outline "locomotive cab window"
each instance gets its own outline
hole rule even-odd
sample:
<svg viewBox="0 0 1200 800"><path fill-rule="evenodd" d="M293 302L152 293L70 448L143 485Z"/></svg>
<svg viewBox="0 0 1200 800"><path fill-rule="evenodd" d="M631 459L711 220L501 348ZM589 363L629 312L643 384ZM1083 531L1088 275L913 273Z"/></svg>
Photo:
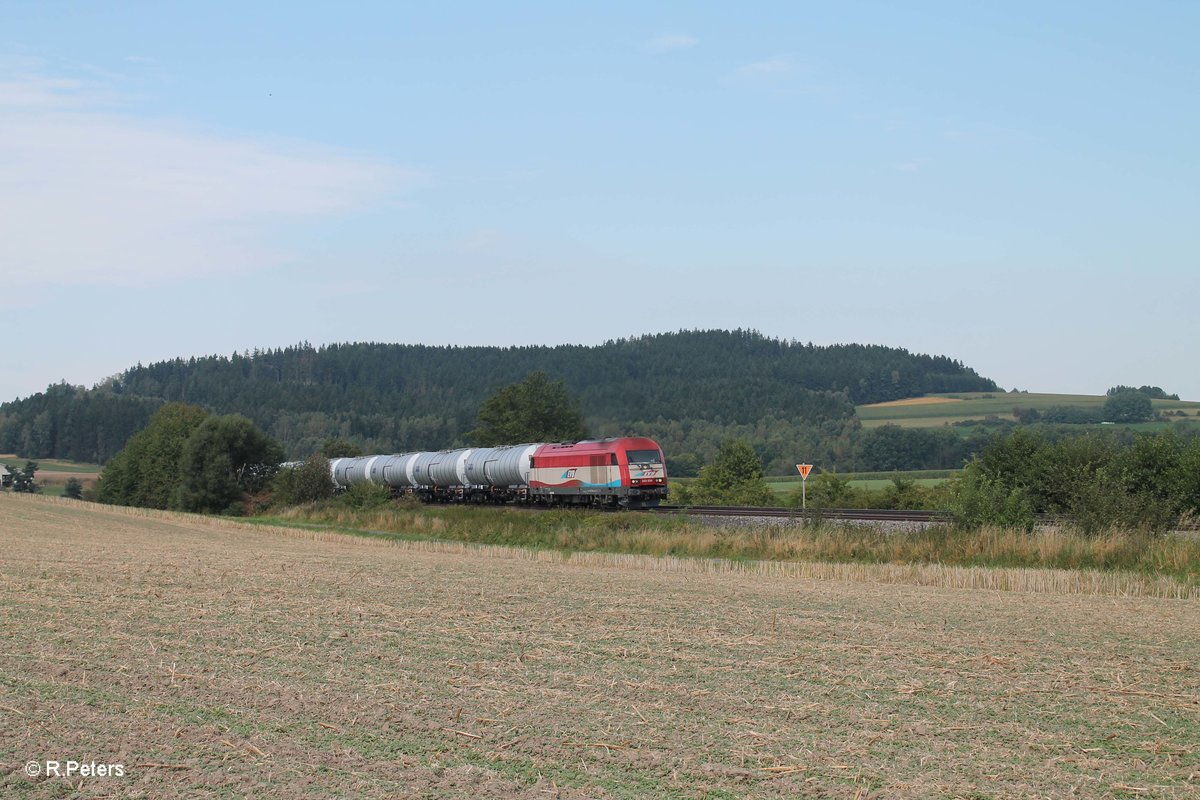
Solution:
<svg viewBox="0 0 1200 800"><path fill-rule="evenodd" d="M631 450L626 452L627 459L630 466L640 465L662 464L662 458L661 453L657 450Z"/></svg>

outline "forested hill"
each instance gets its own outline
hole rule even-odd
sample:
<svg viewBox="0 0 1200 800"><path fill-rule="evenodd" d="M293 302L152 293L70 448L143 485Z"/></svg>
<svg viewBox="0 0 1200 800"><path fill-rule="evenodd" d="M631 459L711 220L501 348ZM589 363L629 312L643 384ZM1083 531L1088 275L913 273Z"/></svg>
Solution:
<svg viewBox="0 0 1200 800"><path fill-rule="evenodd" d="M735 432L766 424L824 429L824 437L834 436L853 416L853 405L937 392L995 390L996 384L950 358L912 354L902 349L854 344L825 346L782 341L741 330L678 332L611 341L599 346L457 347L366 343L313 347L308 344L250 354L181 359L132 368L92 391L60 384L41 394L0 406L0 452L19 452L23 456L105 461L167 400L198 404L219 413L242 413L279 441L293 457L305 456L331 436L350 438L369 451L388 452L459 445L474 426L478 406L495 388L518 381L536 369L564 382L580 404L594 435L634 432L661 436L699 455L710 447L683 443L688 437L718 440L722 431Z"/></svg>

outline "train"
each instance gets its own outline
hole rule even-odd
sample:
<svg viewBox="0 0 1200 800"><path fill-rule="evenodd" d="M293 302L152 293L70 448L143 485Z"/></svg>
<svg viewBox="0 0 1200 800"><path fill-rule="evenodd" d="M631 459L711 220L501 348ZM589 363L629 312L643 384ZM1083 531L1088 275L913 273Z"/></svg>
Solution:
<svg viewBox="0 0 1200 800"><path fill-rule="evenodd" d="M602 507L640 509L658 507L668 496L667 472L661 448L654 440L641 437L622 437L573 442L516 444L512 445L331 459L330 470L334 486L342 491L356 484L368 482L388 487L397 495L414 496L425 502L448 502Z"/></svg>

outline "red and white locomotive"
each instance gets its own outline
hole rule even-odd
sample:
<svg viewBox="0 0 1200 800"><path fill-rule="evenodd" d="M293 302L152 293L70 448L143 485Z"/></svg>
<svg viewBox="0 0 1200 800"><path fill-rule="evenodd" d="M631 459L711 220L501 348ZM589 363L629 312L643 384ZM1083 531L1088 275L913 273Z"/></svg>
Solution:
<svg viewBox="0 0 1200 800"><path fill-rule="evenodd" d="M426 501L505 502L569 505L620 506L628 508L647 508L657 506L667 497L667 476L661 448L650 438L626 437L570 443L542 443L335 459L329 464L334 485L344 490L357 483L370 482L390 487L397 494L415 495Z"/></svg>

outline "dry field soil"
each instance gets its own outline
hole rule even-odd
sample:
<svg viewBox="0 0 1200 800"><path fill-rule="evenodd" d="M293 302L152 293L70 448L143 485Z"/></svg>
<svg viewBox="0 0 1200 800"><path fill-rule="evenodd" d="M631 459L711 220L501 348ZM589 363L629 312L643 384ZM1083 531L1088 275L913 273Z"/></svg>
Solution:
<svg viewBox="0 0 1200 800"><path fill-rule="evenodd" d="M309 797L532 798L789 797L876 798L1200 797L1200 602L979 591L743 574L586 565L485 550L441 552L411 544L249 526L180 515L144 516L67 501L3 494L0 508L0 797ZM122 765L122 777L46 777L47 760Z"/></svg>

